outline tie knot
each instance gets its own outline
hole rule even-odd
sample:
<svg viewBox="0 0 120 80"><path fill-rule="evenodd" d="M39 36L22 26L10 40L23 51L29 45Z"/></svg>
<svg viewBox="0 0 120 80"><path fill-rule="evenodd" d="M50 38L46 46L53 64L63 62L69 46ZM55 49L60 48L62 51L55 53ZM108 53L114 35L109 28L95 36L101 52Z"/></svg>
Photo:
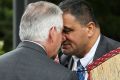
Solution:
<svg viewBox="0 0 120 80"><path fill-rule="evenodd" d="M77 73L79 80L84 80L85 78L85 69L82 65L79 59L77 62Z"/></svg>
<svg viewBox="0 0 120 80"><path fill-rule="evenodd" d="M84 71L85 69L82 65L79 59L77 62L77 71Z"/></svg>

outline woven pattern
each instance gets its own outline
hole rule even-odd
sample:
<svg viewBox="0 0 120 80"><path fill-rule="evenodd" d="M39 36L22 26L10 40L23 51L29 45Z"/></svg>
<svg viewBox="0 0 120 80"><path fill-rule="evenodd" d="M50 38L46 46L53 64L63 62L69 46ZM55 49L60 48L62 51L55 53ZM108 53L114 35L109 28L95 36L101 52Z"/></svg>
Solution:
<svg viewBox="0 0 120 80"><path fill-rule="evenodd" d="M89 80L119 80L120 78L120 48L117 49L112 51L110 51L110 52L106 54L102 57L93 62L92 64L88 65L87 70L88 68L89 76Z"/></svg>

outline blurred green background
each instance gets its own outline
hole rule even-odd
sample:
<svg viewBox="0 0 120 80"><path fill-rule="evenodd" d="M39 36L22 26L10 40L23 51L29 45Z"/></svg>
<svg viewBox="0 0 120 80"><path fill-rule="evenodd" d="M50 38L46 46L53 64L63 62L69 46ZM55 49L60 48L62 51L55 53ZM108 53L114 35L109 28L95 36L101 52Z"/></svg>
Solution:
<svg viewBox="0 0 120 80"><path fill-rule="evenodd" d="M12 15L13 17L12 13L13 15L12 8L12 0L0 0L0 54L1 54L12 49L12 38L13 40L12 35Z"/></svg>
<svg viewBox="0 0 120 80"><path fill-rule="evenodd" d="M101 27L101 32L105 35L109 37L118 41L120 41L120 0L86 0L91 3L92 6L96 17ZM13 32L13 0L0 0L0 55L4 53L5 52L9 51L13 49L13 34L12 36ZM56 4L57 4L63 0L45 0L51 2L52 2Z"/></svg>

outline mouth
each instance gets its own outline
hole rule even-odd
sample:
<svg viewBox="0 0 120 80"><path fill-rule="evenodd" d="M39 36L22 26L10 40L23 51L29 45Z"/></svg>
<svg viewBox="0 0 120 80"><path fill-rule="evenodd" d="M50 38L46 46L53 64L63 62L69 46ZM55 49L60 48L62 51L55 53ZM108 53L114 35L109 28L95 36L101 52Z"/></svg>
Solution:
<svg viewBox="0 0 120 80"><path fill-rule="evenodd" d="M61 49L68 49L72 46L71 45L69 42L65 41L66 42L63 42L61 47L63 48Z"/></svg>
<svg viewBox="0 0 120 80"><path fill-rule="evenodd" d="M70 44L62 44L62 49L68 49L72 46Z"/></svg>

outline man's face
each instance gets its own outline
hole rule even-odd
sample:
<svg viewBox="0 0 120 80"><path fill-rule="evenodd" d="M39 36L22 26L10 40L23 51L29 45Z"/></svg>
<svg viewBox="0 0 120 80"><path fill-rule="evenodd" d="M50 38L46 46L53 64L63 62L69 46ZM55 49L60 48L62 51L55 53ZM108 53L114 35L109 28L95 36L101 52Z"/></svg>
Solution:
<svg viewBox="0 0 120 80"><path fill-rule="evenodd" d="M89 41L88 38L87 27L85 25L81 25L75 18L74 16L68 13L66 13L63 15L64 27L63 33L65 38L61 48L63 53L69 55L75 55L81 57L83 57L85 55L84 51L85 53L86 47Z"/></svg>

